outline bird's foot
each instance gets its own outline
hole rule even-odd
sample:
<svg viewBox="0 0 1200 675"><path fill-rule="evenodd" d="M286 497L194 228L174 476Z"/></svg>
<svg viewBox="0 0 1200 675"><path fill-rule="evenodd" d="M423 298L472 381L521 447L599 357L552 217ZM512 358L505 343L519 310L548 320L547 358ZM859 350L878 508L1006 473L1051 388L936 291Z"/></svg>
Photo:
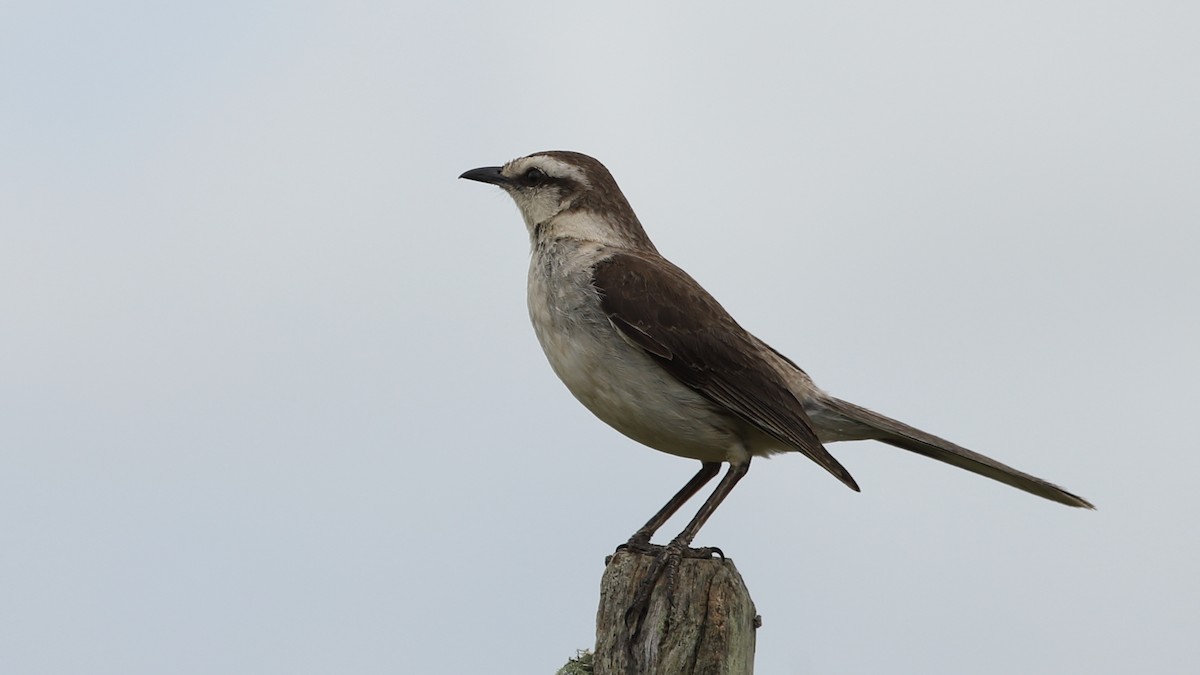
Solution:
<svg viewBox="0 0 1200 675"><path fill-rule="evenodd" d="M632 536L627 542L620 545L615 549L614 554L624 551L645 555L658 556L662 553L665 547L650 543L650 534L639 532Z"/></svg>
<svg viewBox="0 0 1200 675"><path fill-rule="evenodd" d="M614 555L623 551L657 557L663 554L667 547L650 543L650 535L639 532L630 538L627 542L620 545L614 550ZM693 548L680 545L682 558L709 559L715 555L723 560L725 557L722 550L716 547L707 547Z"/></svg>
<svg viewBox="0 0 1200 675"><path fill-rule="evenodd" d="M647 542L636 542L632 540L618 549L654 555L654 560L639 583L633 599L625 614L626 626L631 629L631 635L635 636L640 632L649 610L651 595L661 579L663 583L662 591L669 602L673 604L673 594L680 561L684 558L712 559L714 554L724 559L723 552L718 548L712 547L692 548L687 546L684 541L677 539L665 546L652 545Z"/></svg>
<svg viewBox="0 0 1200 675"><path fill-rule="evenodd" d="M693 548L689 547L684 550L683 557L698 559L711 559L715 556L721 560L726 560L723 551L717 547L705 547Z"/></svg>

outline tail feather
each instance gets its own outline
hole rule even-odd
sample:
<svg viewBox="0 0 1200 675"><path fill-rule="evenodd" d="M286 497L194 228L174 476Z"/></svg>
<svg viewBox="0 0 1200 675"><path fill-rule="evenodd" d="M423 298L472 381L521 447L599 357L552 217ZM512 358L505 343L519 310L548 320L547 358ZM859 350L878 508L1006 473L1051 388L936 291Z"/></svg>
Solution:
<svg viewBox="0 0 1200 675"><path fill-rule="evenodd" d="M829 397L821 403L840 420L829 420L842 439L874 439L975 473L1047 499L1070 506L1091 509L1095 508L1089 501L1047 481L1025 473L990 458L867 409L839 399Z"/></svg>

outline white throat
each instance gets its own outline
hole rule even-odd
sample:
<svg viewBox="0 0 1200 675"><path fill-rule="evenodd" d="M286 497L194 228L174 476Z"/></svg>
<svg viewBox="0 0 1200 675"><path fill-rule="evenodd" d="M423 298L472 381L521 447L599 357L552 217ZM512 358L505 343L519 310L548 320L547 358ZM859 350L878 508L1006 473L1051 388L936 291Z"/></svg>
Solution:
<svg viewBox="0 0 1200 675"><path fill-rule="evenodd" d="M568 238L616 248L635 248L634 242L629 241L620 228L616 228L605 220L603 216L592 211L569 211L560 213L539 224L526 217L526 222L531 238L531 244L535 246L540 242L547 242L561 238Z"/></svg>

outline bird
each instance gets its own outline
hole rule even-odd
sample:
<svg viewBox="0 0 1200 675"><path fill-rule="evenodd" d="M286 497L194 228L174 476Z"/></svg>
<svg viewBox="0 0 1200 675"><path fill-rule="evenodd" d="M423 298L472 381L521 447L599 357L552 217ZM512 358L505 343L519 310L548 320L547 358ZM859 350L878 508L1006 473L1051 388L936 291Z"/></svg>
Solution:
<svg viewBox="0 0 1200 675"><path fill-rule="evenodd" d="M748 471L753 458L788 452L802 453L855 492L861 488L825 445L838 441L874 440L947 463L1063 505L1093 510L1091 502L1056 485L917 428L825 393L796 363L742 327L708 291L657 250L609 170L600 161L578 152L545 150L503 164L467 170L459 177L500 187L513 199L526 225L531 245L526 302L533 328L553 371L578 401L602 421L633 440L656 450L702 462L699 471L622 547L655 554L664 565L675 565L683 555L711 556L714 549L691 549L698 531ZM660 527L719 473L723 463L730 467L681 534L661 548L650 541Z"/></svg>

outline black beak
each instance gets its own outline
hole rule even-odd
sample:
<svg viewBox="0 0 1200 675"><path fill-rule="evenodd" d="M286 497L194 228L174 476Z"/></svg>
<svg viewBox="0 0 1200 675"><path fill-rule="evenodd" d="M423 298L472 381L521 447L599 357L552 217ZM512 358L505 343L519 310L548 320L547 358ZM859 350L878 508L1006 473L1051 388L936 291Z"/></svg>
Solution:
<svg viewBox="0 0 1200 675"><path fill-rule="evenodd" d="M459 179L466 179L501 186L508 184L512 181L501 174L502 167L497 166L495 167L483 167L474 169L467 171L460 175Z"/></svg>

